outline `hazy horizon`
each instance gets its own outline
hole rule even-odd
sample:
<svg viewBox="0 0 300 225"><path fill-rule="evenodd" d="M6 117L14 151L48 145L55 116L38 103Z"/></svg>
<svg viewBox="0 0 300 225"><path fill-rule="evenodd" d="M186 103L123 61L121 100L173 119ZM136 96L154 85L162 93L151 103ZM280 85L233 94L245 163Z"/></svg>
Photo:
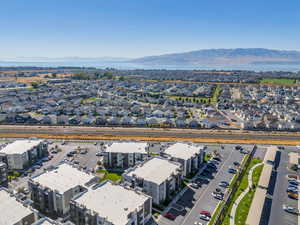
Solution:
<svg viewBox="0 0 300 225"><path fill-rule="evenodd" d="M3 31L0 37L1 48L0 59L9 59L19 57L48 57L52 58L63 57L117 57L136 58L147 56L186 52L203 49L236 48L260 48L294 50L300 50L299 40L300 36L300 2L292 0L287 4L280 1L276 2L269 0L263 2L256 0L249 2L243 2L235 0L223 2L200 1L192 0L183 2L165 1L141 1L135 0L124 2L114 0L108 1L102 1L92 0L87 3L77 0L61 0L45 1L32 0L28 1L6 1L1 4L0 24Z"/></svg>

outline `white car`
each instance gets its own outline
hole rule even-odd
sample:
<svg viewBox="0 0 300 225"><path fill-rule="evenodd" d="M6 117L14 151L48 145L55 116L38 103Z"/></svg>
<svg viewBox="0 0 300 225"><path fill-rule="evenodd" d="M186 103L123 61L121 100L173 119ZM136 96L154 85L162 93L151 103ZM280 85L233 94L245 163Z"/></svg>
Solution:
<svg viewBox="0 0 300 225"><path fill-rule="evenodd" d="M197 221L193 223L195 224L193 225L203 225L203 223Z"/></svg>
<svg viewBox="0 0 300 225"><path fill-rule="evenodd" d="M283 205L283 210L289 213L298 215L299 214L299 210L293 207L285 205Z"/></svg>
<svg viewBox="0 0 300 225"><path fill-rule="evenodd" d="M209 219L211 218L203 214L201 214L200 217L200 219L207 221L211 220Z"/></svg>

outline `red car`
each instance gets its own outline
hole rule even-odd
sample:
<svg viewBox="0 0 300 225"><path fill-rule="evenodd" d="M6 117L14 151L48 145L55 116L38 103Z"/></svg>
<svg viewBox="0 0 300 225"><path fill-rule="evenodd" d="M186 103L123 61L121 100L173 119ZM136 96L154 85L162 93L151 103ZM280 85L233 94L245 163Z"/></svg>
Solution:
<svg viewBox="0 0 300 225"><path fill-rule="evenodd" d="M211 217L211 213L209 211L203 210L199 213L206 216Z"/></svg>
<svg viewBox="0 0 300 225"><path fill-rule="evenodd" d="M163 216L171 220L175 220L175 216L174 215L170 213L167 213Z"/></svg>

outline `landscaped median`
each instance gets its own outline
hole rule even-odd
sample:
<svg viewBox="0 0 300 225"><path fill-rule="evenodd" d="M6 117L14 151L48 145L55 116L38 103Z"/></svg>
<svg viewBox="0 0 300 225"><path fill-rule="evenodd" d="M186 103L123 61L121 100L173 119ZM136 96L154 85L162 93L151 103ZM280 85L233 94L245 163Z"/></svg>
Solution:
<svg viewBox="0 0 300 225"><path fill-rule="evenodd" d="M253 178L252 176L253 183L253 187L251 187L251 191L245 196L239 205L237 209L235 221L235 224L245 224L245 220L246 220L253 196L262 170L262 165L256 168L253 172ZM256 165L257 164L263 162L259 159L254 158L250 163L247 169L242 178L238 188L230 204L223 222L222 225L230 225L230 218L231 212L233 205L238 198L244 191L248 186L248 177L250 169ZM243 200L247 200L244 203Z"/></svg>
<svg viewBox="0 0 300 225"><path fill-rule="evenodd" d="M251 188L247 194L243 197L238 206L236 210L235 219L234 217L235 225L241 225L245 224L249 211L254 195L263 167L263 165L259 165L253 170L252 177L252 184L253 184Z"/></svg>

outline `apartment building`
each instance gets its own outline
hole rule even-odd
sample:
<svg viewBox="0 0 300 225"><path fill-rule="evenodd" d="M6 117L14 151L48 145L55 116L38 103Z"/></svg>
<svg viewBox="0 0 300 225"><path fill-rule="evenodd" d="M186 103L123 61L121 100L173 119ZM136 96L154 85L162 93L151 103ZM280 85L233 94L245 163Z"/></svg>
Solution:
<svg viewBox="0 0 300 225"><path fill-rule="evenodd" d="M69 202L74 196L86 190L86 188L94 182L95 182L97 178L91 175L79 170L68 164L65 163L58 166L58 168L50 171L47 171L37 176L32 178L28 180L29 189L31 192L31 198L34 202L33 206L41 212L46 215L53 218L59 217L63 217L67 216L70 207Z"/></svg>
<svg viewBox="0 0 300 225"><path fill-rule="evenodd" d="M178 162L182 165L183 171L183 176L187 176L194 173L198 170L200 166L203 162L205 154L205 150L204 152L205 147L203 146L198 146L186 143L176 143L166 148L167 149L163 152L163 156L170 158L173 161Z"/></svg>
<svg viewBox="0 0 300 225"><path fill-rule="evenodd" d="M4 186L6 187L8 182L7 171L7 165L5 163L1 162L0 163L0 186Z"/></svg>
<svg viewBox="0 0 300 225"><path fill-rule="evenodd" d="M8 144L7 146L0 150L0 161L2 161L6 163L8 167L9 170L21 170L25 169L40 159L48 155L48 147L47 143L42 140L32 140L28 139L30 140L17 140L12 143Z"/></svg>
<svg viewBox="0 0 300 225"><path fill-rule="evenodd" d="M182 180L182 167L179 163L171 161L165 158L159 157L154 157L146 161L126 170L123 175L124 180L130 183L132 188L141 188L142 191L153 198L153 203L159 205L166 201L170 199L173 194L180 189Z"/></svg>
<svg viewBox="0 0 300 225"><path fill-rule="evenodd" d="M137 163L146 160L149 155L148 152L149 147L147 143L141 142L116 142L109 145L105 146L104 165L105 167L112 168L127 168L132 167Z"/></svg>
<svg viewBox="0 0 300 225"><path fill-rule="evenodd" d="M28 206L26 206L21 202L14 197L8 190L4 188L0 188L0 224L3 225L30 225L36 221L37 217L37 213Z"/></svg>
<svg viewBox="0 0 300 225"><path fill-rule="evenodd" d="M88 191L73 198L70 204L70 220L76 225L144 225L151 218L152 206L151 198L143 193L130 189L126 187L114 184L109 181L106 181L88 190Z"/></svg>

